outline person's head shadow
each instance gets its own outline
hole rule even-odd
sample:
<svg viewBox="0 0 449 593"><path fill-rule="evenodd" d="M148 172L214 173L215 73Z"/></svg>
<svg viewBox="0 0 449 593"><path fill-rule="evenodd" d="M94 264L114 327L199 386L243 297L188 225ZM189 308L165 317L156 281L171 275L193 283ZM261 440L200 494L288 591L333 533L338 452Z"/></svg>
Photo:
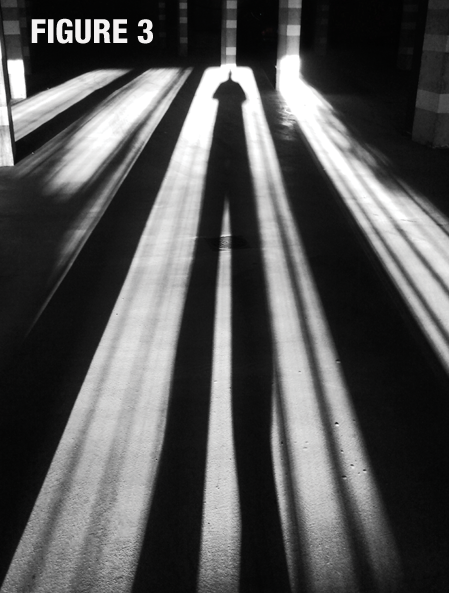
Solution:
<svg viewBox="0 0 449 593"><path fill-rule="evenodd" d="M220 84L217 88L213 96L213 98L218 100L220 104L226 104L228 108L234 107L239 108L246 99L246 95L240 84L232 79L232 71L229 71L228 79Z"/></svg>

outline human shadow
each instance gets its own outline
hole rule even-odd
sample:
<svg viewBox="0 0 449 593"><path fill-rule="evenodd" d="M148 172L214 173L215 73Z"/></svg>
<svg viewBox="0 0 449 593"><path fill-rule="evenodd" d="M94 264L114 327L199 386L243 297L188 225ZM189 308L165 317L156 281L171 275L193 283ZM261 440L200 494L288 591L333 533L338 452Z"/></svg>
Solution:
<svg viewBox="0 0 449 593"><path fill-rule="evenodd" d="M232 419L241 524L240 591L289 591L288 574L275 487L270 439L272 409L273 349L257 218L244 129L242 105L246 98L243 88L230 77L215 90L214 98L219 101L205 183L203 201L190 280L186 297L175 358L165 434L147 526L132 593L147 591L196 591L199 573L213 358L215 307L220 249L230 249L232 273ZM225 204L229 209L231 237L220 241Z"/></svg>

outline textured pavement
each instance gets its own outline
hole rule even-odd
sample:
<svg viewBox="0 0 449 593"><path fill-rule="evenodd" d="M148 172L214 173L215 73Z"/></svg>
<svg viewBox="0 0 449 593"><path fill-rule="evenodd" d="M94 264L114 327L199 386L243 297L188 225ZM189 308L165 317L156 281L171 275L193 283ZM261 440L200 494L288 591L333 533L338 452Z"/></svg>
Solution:
<svg viewBox="0 0 449 593"><path fill-rule="evenodd" d="M262 71L242 67L232 74L216 68L165 68L97 74L89 94L89 79L47 92L56 115L36 127L39 101L15 106L22 156L14 170L1 170L1 317L0 510L3 524L0 540L1 591L115 592L352 591L442 592L447 590L447 370L429 329L418 318L406 292L345 200L345 189L374 170L384 192L389 225L375 226L377 237L388 237L391 254L403 231L394 224L397 210L413 204L413 223L419 230L431 211L445 230L446 153L415 145L401 131L402 88L383 87L335 58L335 64L310 59L304 66L306 77L325 102L303 120L273 89ZM426 311L442 305L439 328L445 325L445 301L431 299ZM313 124L333 145L314 146ZM401 270L416 269L414 261L403 255ZM422 236L412 242L414 255L422 253ZM365 203L365 195L351 193L351 203ZM332 171L346 172L340 188ZM407 188L398 206L396 187ZM360 158L368 172L353 171ZM430 205L418 212L415 197ZM439 264L444 283L444 260Z"/></svg>

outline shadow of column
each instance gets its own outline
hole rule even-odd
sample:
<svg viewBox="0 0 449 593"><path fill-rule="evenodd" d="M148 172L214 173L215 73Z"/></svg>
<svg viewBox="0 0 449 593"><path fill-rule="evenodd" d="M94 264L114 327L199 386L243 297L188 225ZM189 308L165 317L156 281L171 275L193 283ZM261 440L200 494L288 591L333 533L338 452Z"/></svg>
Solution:
<svg viewBox="0 0 449 593"><path fill-rule="evenodd" d="M155 489L132 593L150 590L161 592L196 591L199 570L213 354L215 303L219 256L219 244L225 203L228 203L232 236L240 238L248 249L231 249L240 242L230 240L232 263L232 415L241 521L240 592L285 592L290 590L274 477L270 442L272 407L273 358L270 325L257 219L243 122L242 105L246 98L243 88L230 77L215 90L214 98L219 101L205 183L205 188L191 275L184 308L175 358L166 429Z"/></svg>

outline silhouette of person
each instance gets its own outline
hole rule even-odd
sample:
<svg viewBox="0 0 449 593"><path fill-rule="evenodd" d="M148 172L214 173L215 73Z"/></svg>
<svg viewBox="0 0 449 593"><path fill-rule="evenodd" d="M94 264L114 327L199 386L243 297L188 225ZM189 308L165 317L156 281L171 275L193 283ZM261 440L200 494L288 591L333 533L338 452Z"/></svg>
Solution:
<svg viewBox="0 0 449 593"><path fill-rule="evenodd" d="M218 274L219 250L210 250L204 238L220 238L225 201L229 204L231 232L233 236L243 235L251 249L231 249L232 283L232 417L241 522L240 592L281 593L289 591L287 568L275 487L270 443L272 404L272 343L258 227L244 128L242 105L246 99L243 88L230 77L219 86L213 95L218 105L206 177L198 236L178 341L163 449L144 542L132 593L150 590L160 592L196 591L200 558L202 520L212 375L215 302Z"/></svg>
<svg viewBox="0 0 449 593"><path fill-rule="evenodd" d="M218 101L217 112L207 170L202 214L199 230L199 237L216 237L220 236L224 204L227 199L230 210L232 229L232 235L238 236L247 234L247 223L251 224L253 216L251 212L244 212L252 202L252 190L244 128L242 106L247 97L240 84L234 81L230 73L228 79L219 85L212 97Z"/></svg>

